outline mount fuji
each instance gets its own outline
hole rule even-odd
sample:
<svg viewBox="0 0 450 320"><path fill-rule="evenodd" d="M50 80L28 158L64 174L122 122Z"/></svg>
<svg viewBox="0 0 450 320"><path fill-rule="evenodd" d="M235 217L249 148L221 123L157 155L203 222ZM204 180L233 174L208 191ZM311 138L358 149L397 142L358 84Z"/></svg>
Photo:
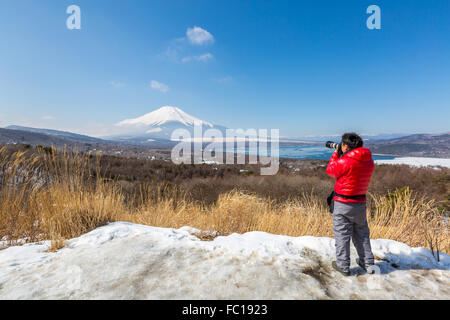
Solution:
<svg viewBox="0 0 450 320"><path fill-rule="evenodd" d="M171 106L165 106L137 118L123 120L115 125L122 133L119 135L108 138L116 140L144 143L159 140L171 140L172 132L177 129L186 129L191 135L193 137L195 124L201 124L203 132L209 129L216 129L224 133L226 128L222 126L218 126L202 120L188 114L179 108Z"/></svg>

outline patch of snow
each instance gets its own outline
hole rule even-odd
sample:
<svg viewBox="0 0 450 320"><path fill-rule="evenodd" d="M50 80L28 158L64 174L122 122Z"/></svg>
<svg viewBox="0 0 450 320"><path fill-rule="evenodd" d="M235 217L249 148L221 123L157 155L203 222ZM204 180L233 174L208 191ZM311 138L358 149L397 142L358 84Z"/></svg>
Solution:
<svg viewBox="0 0 450 320"><path fill-rule="evenodd" d="M220 164L219 162L211 160L202 160L202 163L207 164Z"/></svg>
<svg viewBox="0 0 450 320"><path fill-rule="evenodd" d="M421 167L425 167L429 166L434 167L441 167L450 168L450 159L436 158L409 157L397 157L399 158L389 159L375 160L375 164L405 164L410 166Z"/></svg>
<svg viewBox="0 0 450 320"><path fill-rule="evenodd" d="M157 128L151 129L146 131L146 133L154 133L161 132L162 130L162 128L158 127Z"/></svg>
<svg viewBox="0 0 450 320"><path fill-rule="evenodd" d="M203 232L189 227L178 229L161 228L118 222L97 229L78 238L70 240L65 248L53 253L47 252L50 242L13 247L0 251L0 299L450 299L450 256L441 253L441 261L437 262L429 250L422 248L412 248L396 241L381 239L371 241L375 255L384 260L376 262L382 274L374 275L364 274L354 261L356 254L352 247L352 277L344 277L331 268L331 262L335 256L333 238L291 237L258 232L217 237L212 241L200 241L195 235Z"/></svg>

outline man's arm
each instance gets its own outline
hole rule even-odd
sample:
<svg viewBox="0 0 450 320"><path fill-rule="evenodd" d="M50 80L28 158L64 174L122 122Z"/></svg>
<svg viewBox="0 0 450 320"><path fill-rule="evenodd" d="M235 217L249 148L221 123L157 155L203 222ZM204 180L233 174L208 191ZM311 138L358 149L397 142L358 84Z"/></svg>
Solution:
<svg viewBox="0 0 450 320"><path fill-rule="evenodd" d="M326 170L327 174L331 177L335 179L337 179L341 177L341 176L345 174L346 168L345 161L340 160L337 152L334 152L330 160Z"/></svg>

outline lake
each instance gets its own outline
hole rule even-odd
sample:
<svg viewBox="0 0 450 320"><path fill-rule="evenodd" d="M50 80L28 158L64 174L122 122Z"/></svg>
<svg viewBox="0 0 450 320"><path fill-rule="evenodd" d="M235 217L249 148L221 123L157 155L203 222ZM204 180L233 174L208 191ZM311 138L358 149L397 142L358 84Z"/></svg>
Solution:
<svg viewBox="0 0 450 320"><path fill-rule="evenodd" d="M334 150L319 146L307 146L285 145L281 145L279 149L279 154L280 158L303 159L314 159L329 160ZM256 149L248 149L238 148L237 153L253 154L257 153ZM393 156L386 156L374 155L373 158L375 160L390 160L396 158ZM270 147L269 149L269 156L270 154Z"/></svg>

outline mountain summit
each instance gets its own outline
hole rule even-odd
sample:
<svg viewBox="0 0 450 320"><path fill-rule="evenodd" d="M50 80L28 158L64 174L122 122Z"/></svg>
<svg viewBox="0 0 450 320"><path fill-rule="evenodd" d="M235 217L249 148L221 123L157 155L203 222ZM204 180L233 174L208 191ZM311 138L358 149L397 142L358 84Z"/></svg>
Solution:
<svg viewBox="0 0 450 320"><path fill-rule="evenodd" d="M203 124L212 128L214 125L210 123L201 120L188 114L182 110L176 107L168 106L164 106L156 110L146 114L143 116L134 119L130 119L119 122L117 125L121 127L130 126L140 125L149 126L159 126L165 124L169 122L178 122L186 126L193 126L195 122L199 122Z"/></svg>
<svg viewBox="0 0 450 320"><path fill-rule="evenodd" d="M142 143L151 142L154 140L170 140L173 131L177 129L185 129L190 132L193 137L194 130L194 124L201 124L203 131L213 128L223 131L226 129L221 126L217 126L197 118L188 114L179 108L171 106L163 106L163 107L137 118L124 120L116 124L116 127L120 128L123 133L120 136L110 137L115 140L129 141Z"/></svg>

